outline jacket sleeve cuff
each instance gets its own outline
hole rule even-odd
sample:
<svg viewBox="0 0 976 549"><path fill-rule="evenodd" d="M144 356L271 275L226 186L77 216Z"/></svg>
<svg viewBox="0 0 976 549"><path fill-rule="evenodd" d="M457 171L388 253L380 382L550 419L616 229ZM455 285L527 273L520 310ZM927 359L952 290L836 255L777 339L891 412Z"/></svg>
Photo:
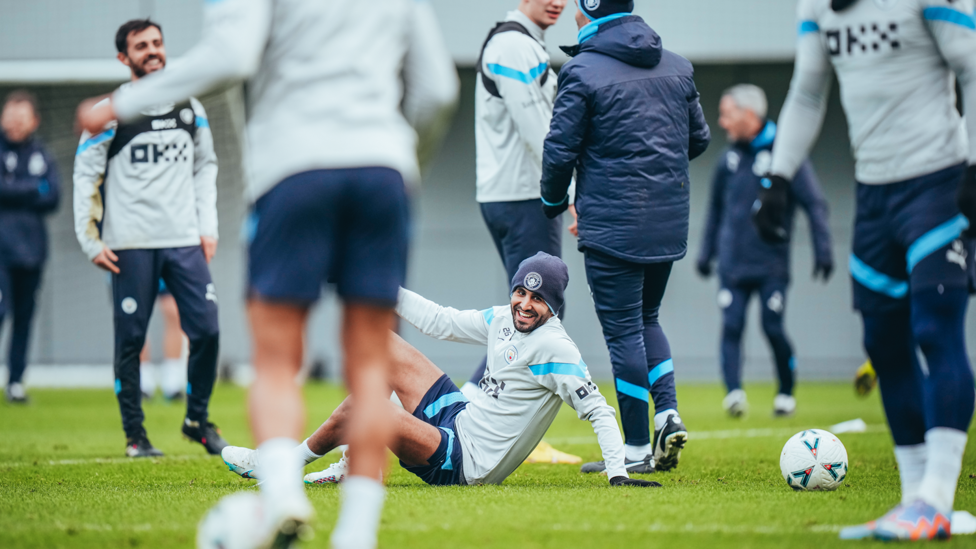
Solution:
<svg viewBox="0 0 976 549"><path fill-rule="evenodd" d="M544 205L552 207L559 206L566 204L569 200L568 193L563 199L558 202L554 203L547 201L543 196L541 199Z"/></svg>

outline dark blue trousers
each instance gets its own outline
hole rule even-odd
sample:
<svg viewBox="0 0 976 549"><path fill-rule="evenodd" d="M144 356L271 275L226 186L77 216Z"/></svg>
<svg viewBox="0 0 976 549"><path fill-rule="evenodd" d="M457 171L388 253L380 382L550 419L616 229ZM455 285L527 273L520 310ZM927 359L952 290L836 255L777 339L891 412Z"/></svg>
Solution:
<svg viewBox="0 0 976 549"><path fill-rule="evenodd" d="M130 438L144 433L144 415L141 406L139 355L143 347L150 318L162 279L177 303L182 329L189 339L190 349L188 361L187 418L193 421L206 421L208 417L208 405L215 380L219 346L218 312L216 292L202 249L198 246L178 248L123 250L116 251L120 273L112 276L115 335L115 389L119 402L125 434Z"/></svg>
<svg viewBox="0 0 976 549"><path fill-rule="evenodd" d="M762 328L773 352L775 365L779 381L779 394L792 395L794 384L794 362L792 345L786 335L783 322L785 316L787 281L776 278L758 280L740 281L723 281L718 300L723 310L723 325L721 351L723 376L728 391L741 388L741 342L745 327L747 307L752 295L758 292L760 299Z"/></svg>
<svg viewBox="0 0 976 549"><path fill-rule="evenodd" d="M541 251L557 257L561 257L561 239L562 221L561 216L551 220L543 215L541 199L506 202L489 202L480 204L483 217L505 267L509 284L517 272L521 262ZM476 385L482 379L486 366L486 357L468 380ZM558 313L560 318L564 318L565 306Z"/></svg>
<svg viewBox="0 0 976 549"><path fill-rule="evenodd" d="M609 351L626 444L637 446L650 443L649 402L652 397L657 412L677 408L677 403L670 346L658 319L660 307L672 267L672 262L645 264L634 263L586 248L584 254L587 279Z"/></svg>
<svg viewBox="0 0 976 549"><path fill-rule="evenodd" d="M6 264L0 259L0 328L8 310L12 315L12 328L8 362L9 376L8 383L21 383L26 366L26 357L29 344L32 321L36 303L36 293L41 281L42 267L20 267Z"/></svg>

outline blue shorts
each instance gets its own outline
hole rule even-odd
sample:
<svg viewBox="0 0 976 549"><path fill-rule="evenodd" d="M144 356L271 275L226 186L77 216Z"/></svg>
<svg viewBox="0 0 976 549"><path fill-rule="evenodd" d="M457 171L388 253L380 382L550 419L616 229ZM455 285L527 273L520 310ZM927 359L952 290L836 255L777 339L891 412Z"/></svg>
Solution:
<svg viewBox="0 0 976 549"><path fill-rule="evenodd" d="M420 401L413 415L422 421L438 428L441 432L441 441L437 449L428 460L428 465L420 466L409 466L401 460L400 464L403 468L417 476L430 485L467 485L462 469L463 459L462 448L456 436L455 421L457 414L467 406L468 400L446 374L437 380Z"/></svg>
<svg viewBox="0 0 976 549"><path fill-rule="evenodd" d="M968 227L968 221L958 210L956 196L966 168L964 163L937 172L897 183L881 185L858 184L853 250L850 260L850 271L854 281L853 288L854 308L867 313L881 313L908 308L910 292L941 287L946 288L968 287L973 276L972 243L961 238L962 231Z"/></svg>
<svg viewBox="0 0 976 549"><path fill-rule="evenodd" d="M395 306L399 287L404 285L407 263L409 213L407 192L401 174L389 168L363 168L307 171L286 178L257 200L252 209L245 228L249 242L248 275L248 293L268 300L306 305L315 302L320 296L323 283L333 283L342 300L391 307Z"/></svg>

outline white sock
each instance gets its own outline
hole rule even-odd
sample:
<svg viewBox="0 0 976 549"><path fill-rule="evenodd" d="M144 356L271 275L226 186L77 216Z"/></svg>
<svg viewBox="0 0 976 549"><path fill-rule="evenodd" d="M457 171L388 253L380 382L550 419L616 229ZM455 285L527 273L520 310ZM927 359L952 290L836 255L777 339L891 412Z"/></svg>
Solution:
<svg viewBox="0 0 976 549"><path fill-rule="evenodd" d="M905 505L909 504L917 499L926 469L927 451L925 443L908 446L896 446L894 451L900 474L902 496L901 503Z"/></svg>
<svg viewBox="0 0 976 549"><path fill-rule="evenodd" d="M322 457L322 455L315 454L308 446L308 438L299 445L294 448L295 453L302 461L304 465L308 465Z"/></svg>
<svg viewBox="0 0 976 549"><path fill-rule="evenodd" d="M943 427L936 427L926 432L927 459L924 476L918 494L918 498L933 506L940 512L947 515L951 513L953 509L954 498L961 469L962 460L967 440L967 434L959 430Z"/></svg>
<svg viewBox="0 0 976 549"><path fill-rule="evenodd" d="M163 361L162 366L162 379L161 388L166 395L172 395L181 393L185 390L186 382L186 364L180 359L172 359L168 358Z"/></svg>
<svg viewBox="0 0 976 549"><path fill-rule="evenodd" d="M659 413L655 414L654 419L654 425L655 430L660 430L664 426L667 421L668 417L672 415L678 416L677 410L673 409L668 409ZM680 417L678 417L676 421L680 421Z"/></svg>
<svg viewBox="0 0 976 549"><path fill-rule="evenodd" d="M377 533L385 496L385 490L383 484L365 476L351 476L346 478L340 486L342 500L341 507L336 527L331 536L332 549L375 549L377 542Z"/></svg>
<svg viewBox="0 0 976 549"><path fill-rule="evenodd" d="M636 462L643 461L645 457L653 452L651 444L647 444L638 446L625 444L625 458L627 462Z"/></svg>
<svg viewBox="0 0 976 549"><path fill-rule="evenodd" d="M290 438L282 437L268 440L259 446L259 463L257 468L258 478L262 479L260 486L265 506L274 516L278 508L293 498L306 499L303 480L301 460L295 450L298 443Z"/></svg>
<svg viewBox="0 0 976 549"><path fill-rule="evenodd" d="M464 383L460 389L461 393L469 400L474 400L474 393L480 391L480 388L475 384L469 381Z"/></svg>
<svg viewBox="0 0 976 549"><path fill-rule="evenodd" d="M390 398L389 400L393 403L402 408L403 408L403 405L397 394L395 392L391 392Z"/></svg>
<svg viewBox="0 0 976 549"><path fill-rule="evenodd" d="M156 387L155 373L152 362L142 362L140 365L140 388L142 392L151 395L155 393Z"/></svg>

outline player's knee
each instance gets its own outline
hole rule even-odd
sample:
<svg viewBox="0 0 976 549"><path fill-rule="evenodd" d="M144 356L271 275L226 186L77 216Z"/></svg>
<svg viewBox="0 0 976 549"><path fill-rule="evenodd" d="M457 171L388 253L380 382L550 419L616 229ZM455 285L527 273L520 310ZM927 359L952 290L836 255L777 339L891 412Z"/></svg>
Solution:
<svg viewBox="0 0 976 549"><path fill-rule="evenodd" d="M723 318L723 330L722 334L724 339L732 339L737 340L741 339L744 329L744 323L741 319Z"/></svg>
<svg viewBox="0 0 976 549"><path fill-rule="evenodd" d="M915 342L924 352L949 347L964 347L964 328L966 305L968 294L964 288L944 290L940 292L936 289L920 291L913 296L912 303L911 326Z"/></svg>
<svg viewBox="0 0 976 549"><path fill-rule="evenodd" d="M656 307L643 310L643 323L645 327L659 324L659 318L660 306Z"/></svg>
<svg viewBox="0 0 976 549"><path fill-rule="evenodd" d="M763 318L762 324L762 328L767 338L771 340L777 340L786 339L785 331L781 317L775 318Z"/></svg>

